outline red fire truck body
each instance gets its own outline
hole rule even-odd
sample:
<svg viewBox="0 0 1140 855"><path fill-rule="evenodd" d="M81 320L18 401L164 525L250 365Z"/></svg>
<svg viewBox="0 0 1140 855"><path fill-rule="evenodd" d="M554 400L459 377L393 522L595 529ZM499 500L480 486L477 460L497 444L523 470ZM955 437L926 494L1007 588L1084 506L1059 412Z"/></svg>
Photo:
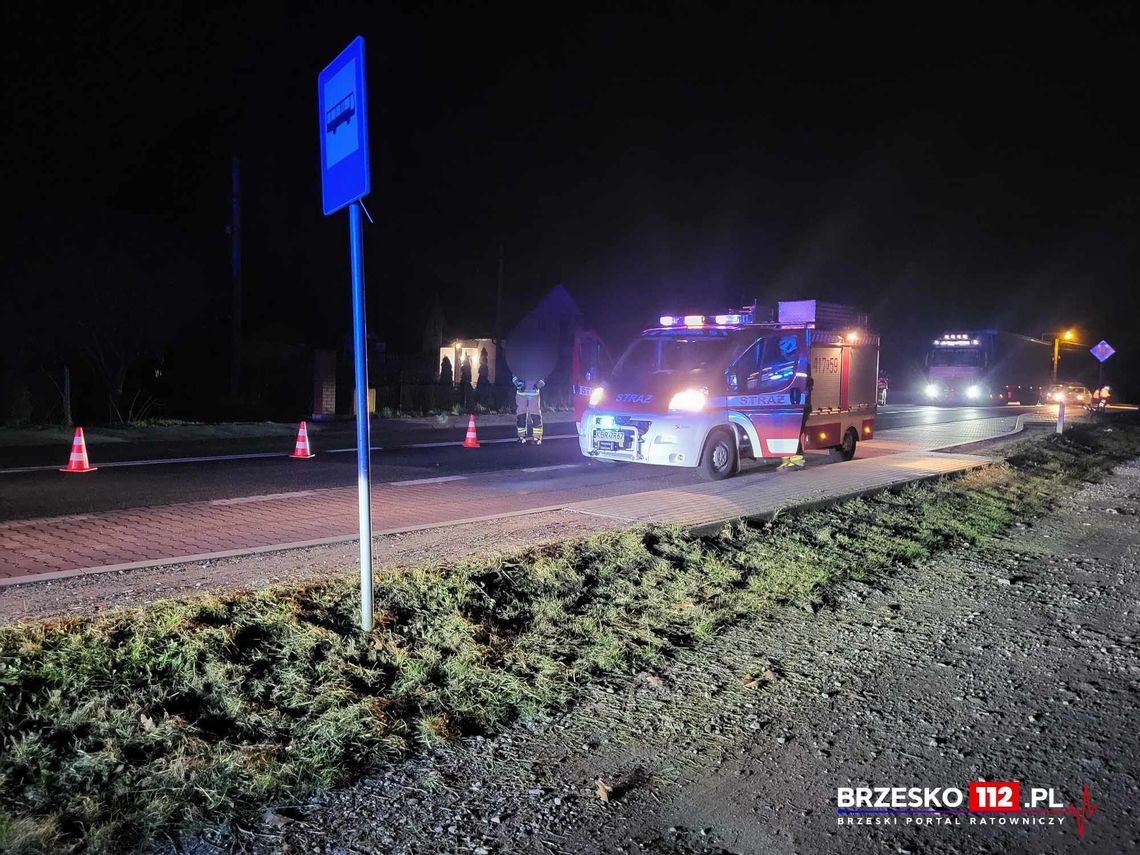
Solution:
<svg viewBox="0 0 1140 855"><path fill-rule="evenodd" d="M595 459L700 468L714 480L736 473L741 459L783 458L795 454L799 448L832 450L836 458L851 459L858 441L873 438L877 402L878 336L869 331L866 316L848 307L811 300L779 302L776 312L755 306L719 315L665 316L631 343L606 382L594 388L581 420L579 436L581 454Z"/></svg>

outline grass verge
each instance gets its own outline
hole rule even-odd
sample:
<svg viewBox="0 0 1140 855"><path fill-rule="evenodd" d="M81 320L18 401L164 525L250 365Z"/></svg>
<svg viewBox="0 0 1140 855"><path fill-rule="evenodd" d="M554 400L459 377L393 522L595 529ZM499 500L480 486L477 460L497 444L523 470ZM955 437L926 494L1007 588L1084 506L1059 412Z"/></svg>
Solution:
<svg viewBox="0 0 1140 855"><path fill-rule="evenodd" d="M1140 453L1140 427L1085 427L1016 446L1006 465L762 523L737 522L705 538L669 528L638 529L588 538L492 560L381 573L376 581L377 629L369 636L356 629L356 585L340 581L157 604L91 621L75 620L0 628L0 851L121 850L207 822L218 823L255 807L347 781L416 747L538 716L570 699L578 686L609 672L657 667L678 647L695 645L724 625L823 597L829 583L855 579L962 544L983 544L1018 519L1043 513L1059 495Z"/></svg>

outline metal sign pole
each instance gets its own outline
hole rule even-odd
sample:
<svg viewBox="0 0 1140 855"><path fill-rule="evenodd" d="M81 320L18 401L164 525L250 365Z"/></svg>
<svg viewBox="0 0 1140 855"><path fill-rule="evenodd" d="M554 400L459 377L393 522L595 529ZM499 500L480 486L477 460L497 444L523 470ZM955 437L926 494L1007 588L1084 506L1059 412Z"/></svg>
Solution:
<svg viewBox="0 0 1140 855"><path fill-rule="evenodd" d="M370 422L361 212L360 200L371 192L364 40L358 35L317 77L322 203L323 214L329 216L347 206L349 217L357 453L360 565L361 627L367 633L373 626L372 537L370 498Z"/></svg>
<svg viewBox="0 0 1140 855"><path fill-rule="evenodd" d="M361 629L371 631L373 622L372 539L370 497L370 423L368 385L361 209L359 202L349 204L349 219L352 295L357 453L358 497L360 554Z"/></svg>

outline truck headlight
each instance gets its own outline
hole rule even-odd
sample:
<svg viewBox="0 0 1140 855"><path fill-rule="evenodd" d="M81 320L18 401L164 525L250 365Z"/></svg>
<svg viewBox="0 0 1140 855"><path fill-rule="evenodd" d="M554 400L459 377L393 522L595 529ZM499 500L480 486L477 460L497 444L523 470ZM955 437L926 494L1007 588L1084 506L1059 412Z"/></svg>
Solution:
<svg viewBox="0 0 1140 855"><path fill-rule="evenodd" d="M938 398L940 390L936 384L927 384L924 390L927 397L932 398Z"/></svg>
<svg viewBox="0 0 1140 855"><path fill-rule="evenodd" d="M981 388L976 385L972 385L966 389L966 397L969 399L976 399L980 397L981 393Z"/></svg>
<svg viewBox="0 0 1140 855"><path fill-rule="evenodd" d="M589 396L589 406L595 406L601 402L605 395L605 388L600 386L593 388Z"/></svg>
<svg viewBox="0 0 1140 855"><path fill-rule="evenodd" d="M704 409L707 398L706 393L700 390L690 389L675 394L670 401L669 406L669 411L681 411L696 412Z"/></svg>

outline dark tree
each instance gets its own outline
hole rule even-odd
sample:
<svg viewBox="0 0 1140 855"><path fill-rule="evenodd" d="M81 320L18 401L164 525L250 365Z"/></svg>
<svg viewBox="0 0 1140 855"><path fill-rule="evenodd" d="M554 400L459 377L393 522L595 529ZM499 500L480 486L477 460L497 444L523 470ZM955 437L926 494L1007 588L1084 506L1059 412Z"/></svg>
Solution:
<svg viewBox="0 0 1140 855"><path fill-rule="evenodd" d="M477 382L475 391L476 403L481 406L486 407L490 406L492 399L492 389L489 379L489 362L487 350L483 348L480 353L480 357Z"/></svg>
<svg viewBox="0 0 1140 855"><path fill-rule="evenodd" d="M461 364L461 368L459 388L459 402L464 410L469 410L473 400L472 377L472 367L471 360L469 355L465 355Z"/></svg>

